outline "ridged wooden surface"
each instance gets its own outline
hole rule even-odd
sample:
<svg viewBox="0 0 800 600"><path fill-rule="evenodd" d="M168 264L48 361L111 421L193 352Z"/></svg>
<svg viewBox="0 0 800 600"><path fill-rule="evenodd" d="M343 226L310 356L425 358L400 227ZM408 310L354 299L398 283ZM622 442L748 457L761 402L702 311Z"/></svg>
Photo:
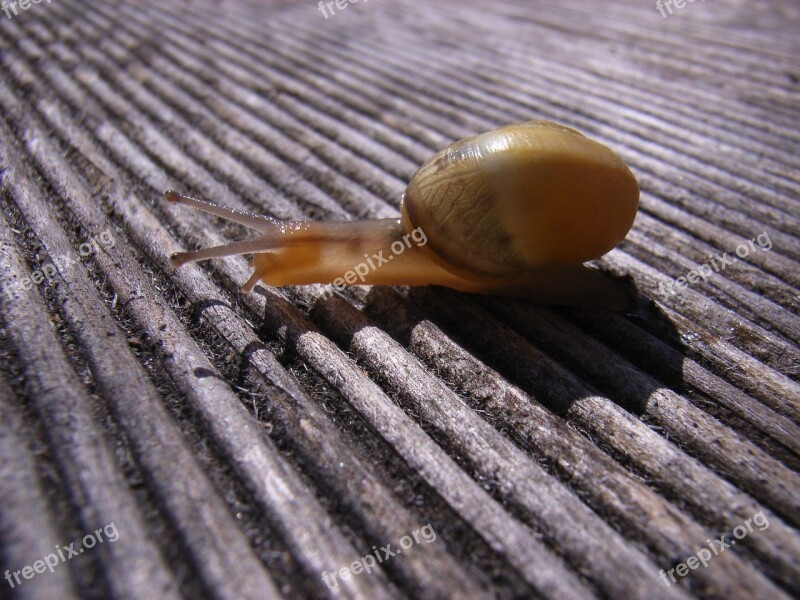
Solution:
<svg viewBox="0 0 800 600"><path fill-rule="evenodd" d="M312 2L54 1L0 21L0 568L14 571L113 521L120 536L13 588L0 579L0 597L37 598L690 598L787 598L800 595L800 240L800 93L800 6L792 2L695 1L664 19L651 2L373 1L353 5L326 20ZM628 313L541 307L522 301L475 297L438 288L353 288L340 295L321 285L238 293L249 272L243 257L171 269L169 253L242 238L244 229L161 201L167 188L278 218L359 219L396 216L404 184L432 153L455 139L530 118L559 121L609 145L632 167L642 187L640 213L625 243L597 263L609 272L632 277L641 296ZM429 523L436 536L331 589L321 578ZM658 577L758 513L769 521L670 587ZM770 241L704 281L665 296L658 287L765 233ZM55 260L59 274L35 286L23 280Z"/></svg>

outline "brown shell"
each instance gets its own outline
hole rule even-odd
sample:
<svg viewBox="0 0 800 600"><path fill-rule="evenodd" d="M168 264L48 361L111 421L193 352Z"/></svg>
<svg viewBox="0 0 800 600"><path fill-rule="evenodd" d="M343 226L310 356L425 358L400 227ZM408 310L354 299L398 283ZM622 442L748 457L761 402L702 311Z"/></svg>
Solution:
<svg viewBox="0 0 800 600"><path fill-rule="evenodd" d="M435 155L418 170L407 187L403 202L403 218L409 230L420 226L429 240L427 248L444 267L463 276L505 277L544 265L581 263L606 253L622 240L632 225L638 205L639 189L633 174L610 149L564 126L544 121L532 121L508 126L453 143Z"/></svg>

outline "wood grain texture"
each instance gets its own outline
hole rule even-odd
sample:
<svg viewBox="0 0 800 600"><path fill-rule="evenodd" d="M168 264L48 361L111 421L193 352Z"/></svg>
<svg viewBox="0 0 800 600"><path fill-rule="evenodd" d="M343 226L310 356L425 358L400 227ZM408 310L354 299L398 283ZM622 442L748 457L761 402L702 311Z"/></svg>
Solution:
<svg viewBox="0 0 800 600"><path fill-rule="evenodd" d="M727 0L687 4L666 17L646 1L362 1L325 18L313 1L179 0L132 2L57 0L0 20L0 573L15 572L112 522L120 535L15 586L0 580L1 596L20 598L791 598L800 590L800 7L777 0L748 4ZM448 142L530 118L559 121L607 144L630 165L642 187L640 212L626 241L596 263L611 274L628 277L640 295L627 313L539 306L524 301L472 296L438 288L352 288L340 293L322 285L238 291L250 273L241 256L173 269L166 258L173 252L242 239L244 228L161 201L167 188L281 219L362 219L396 217L403 189L419 165ZM736 543L668 586L660 576L723 537ZM665 284L724 257L737 258L706 279L665 294ZM377 556L370 573L340 574L365 556ZM769 523L740 537L735 532L758 514Z"/></svg>

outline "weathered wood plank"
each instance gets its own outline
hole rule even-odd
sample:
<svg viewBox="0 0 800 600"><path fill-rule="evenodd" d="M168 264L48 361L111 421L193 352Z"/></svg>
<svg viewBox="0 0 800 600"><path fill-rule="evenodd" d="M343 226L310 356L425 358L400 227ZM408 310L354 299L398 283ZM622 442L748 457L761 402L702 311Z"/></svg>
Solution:
<svg viewBox="0 0 800 600"><path fill-rule="evenodd" d="M113 520L121 537L10 591L20 598L70 597L509 598L789 597L800 594L800 119L798 8L791 3L687 3L668 17L646 2L521 1L360 2L325 17L314 2L222 0L120 2L59 0L0 15L0 538L0 571L20 569L76 536ZM597 266L630 279L641 297L628 313L551 308L436 289L351 288L341 295L322 285L238 293L249 269L241 256L173 270L165 258L176 249L220 244L246 235L242 228L161 202L163 190L174 187L228 206L287 219L364 219L396 216L404 185L429 155L453 139L532 117L562 121L613 147L635 171L642 190L640 212L629 238ZM758 514L770 522L672 585L665 573ZM362 573L340 574L428 523L437 534ZM686 289L664 295L664 285L726 254L738 260ZM115 243L80 256L81 244L111 231ZM770 244L736 257L739 245L768 234ZM55 261L52 278L24 282Z"/></svg>

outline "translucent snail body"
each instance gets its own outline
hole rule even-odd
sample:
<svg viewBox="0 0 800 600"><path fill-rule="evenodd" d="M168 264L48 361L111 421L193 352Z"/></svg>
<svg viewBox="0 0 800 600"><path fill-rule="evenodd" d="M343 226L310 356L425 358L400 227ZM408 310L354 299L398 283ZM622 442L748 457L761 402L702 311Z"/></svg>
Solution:
<svg viewBox="0 0 800 600"><path fill-rule="evenodd" d="M261 233L253 239L193 252L176 253L170 258L173 265L216 257L253 253L254 273L242 288L249 292L259 280L274 286L342 281L346 285L440 285L464 291L525 297L544 303L594 305L623 309L627 298L609 278L581 264L601 256L619 244L632 225L638 207L639 191L635 176L611 150L569 128L549 122L535 121L512 125L456 142L434 155L415 173L404 194L400 218L358 222L285 222L261 216L255 216L168 192L166 199L235 221ZM346 277L359 264L370 264L370 269L360 269L358 278Z"/></svg>

